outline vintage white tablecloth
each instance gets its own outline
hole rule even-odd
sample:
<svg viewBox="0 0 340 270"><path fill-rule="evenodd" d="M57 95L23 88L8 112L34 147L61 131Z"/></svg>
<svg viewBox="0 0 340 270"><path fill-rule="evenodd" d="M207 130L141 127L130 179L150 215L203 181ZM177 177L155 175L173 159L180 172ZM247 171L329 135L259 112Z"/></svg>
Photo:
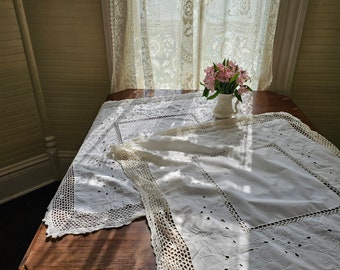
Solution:
<svg viewBox="0 0 340 270"><path fill-rule="evenodd" d="M113 146L113 157L121 163L125 171L141 194L152 236L152 243L156 256L158 269L253 269L340 269L340 166L340 151L324 138L287 113L269 113L260 115L211 122L190 127L181 127L150 136L143 136L123 145Z"/></svg>
<svg viewBox="0 0 340 270"><path fill-rule="evenodd" d="M158 269L339 269L340 239L339 197L340 181L339 150L324 138L287 113L273 113L251 116L251 95L246 97L237 118L224 121L216 121L211 112L217 100L208 101L199 94L188 94L163 97L104 102L83 144L63 180L46 213L44 221L47 226L47 236L58 237L68 234L78 234L92 232L99 229L119 227L130 223L138 217L146 215L151 231L152 243L156 256Z"/></svg>
<svg viewBox="0 0 340 270"><path fill-rule="evenodd" d="M123 143L136 136L151 134L174 127L202 123L213 119L212 110L216 104L216 100L207 101L199 92L190 94L175 95L164 97L158 97L105 102L101 108L88 134L49 206L44 221L47 226L47 236L58 237L68 234L78 234L92 232L100 229L118 227L130 223L137 218L145 215L139 192L134 187L132 183L125 175L119 163L107 157L111 145ZM252 95L244 96L244 102L240 108L239 114L248 114L251 110L251 104Z"/></svg>

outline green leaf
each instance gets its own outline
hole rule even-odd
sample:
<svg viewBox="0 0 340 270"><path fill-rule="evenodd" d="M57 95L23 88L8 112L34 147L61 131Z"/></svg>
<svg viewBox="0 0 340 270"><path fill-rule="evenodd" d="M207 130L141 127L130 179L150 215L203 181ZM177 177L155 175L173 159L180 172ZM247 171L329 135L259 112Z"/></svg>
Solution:
<svg viewBox="0 0 340 270"><path fill-rule="evenodd" d="M208 99L208 100L216 98L219 94L219 91L214 91L216 92L212 95L206 98Z"/></svg>
<svg viewBox="0 0 340 270"><path fill-rule="evenodd" d="M209 89L207 88L206 87L203 91L203 92L202 96L207 97L208 97L209 93Z"/></svg>
<svg viewBox="0 0 340 270"><path fill-rule="evenodd" d="M229 83L230 92L233 93L234 91L237 87L237 82L235 81Z"/></svg>
<svg viewBox="0 0 340 270"><path fill-rule="evenodd" d="M238 79L239 73L236 73L230 80L229 82L231 83L235 81L236 81L237 77Z"/></svg>
<svg viewBox="0 0 340 270"><path fill-rule="evenodd" d="M249 86L245 85L245 88L250 91L253 91Z"/></svg>
<svg viewBox="0 0 340 270"><path fill-rule="evenodd" d="M241 102L242 102L242 99L238 92L239 91L235 91L234 93L236 98Z"/></svg>
<svg viewBox="0 0 340 270"><path fill-rule="evenodd" d="M223 83L221 86L221 83L216 80L215 83L215 90L217 90L220 94L222 92L223 94Z"/></svg>
<svg viewBox="0 0 340 270"><path fill-rule="evenodd" d="M219 70L216 64L214 62L213 64L215 73L216 72Z"/></svg>
<svg viewBox="0 0 340 270"><path fill-rule="evenodd" d="M222 88L221 93L226 94L227 94L228 88L228 83L224 83L226 82L222 83Z"/></svg>

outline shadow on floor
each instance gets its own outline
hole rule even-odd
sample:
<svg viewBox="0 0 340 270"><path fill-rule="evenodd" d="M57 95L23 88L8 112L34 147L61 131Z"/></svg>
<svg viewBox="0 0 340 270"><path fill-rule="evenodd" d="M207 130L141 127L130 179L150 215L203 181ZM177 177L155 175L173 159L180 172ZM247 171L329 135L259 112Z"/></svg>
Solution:
<svg viewBox="0 0 340 270"><path fill-rule="evenodd" d="M60 182L56 182L32 192L21 197L0 205L0 213L1 217L0 226L0 269L9 270L15 270L17 269L39 226L40 225L48 206L58 187Z"/></svg>

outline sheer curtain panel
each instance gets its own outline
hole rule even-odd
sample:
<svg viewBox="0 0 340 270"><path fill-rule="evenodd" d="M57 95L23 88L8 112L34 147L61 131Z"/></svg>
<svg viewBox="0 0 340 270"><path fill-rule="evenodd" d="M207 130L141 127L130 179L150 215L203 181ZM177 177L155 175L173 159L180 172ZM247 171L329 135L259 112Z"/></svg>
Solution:
<svg viewBox="0 0 340 270"><path fill-rule="evenodd" d="M117 92L128 88L165 89L198 89L203 78L205 68L213 62L221 62L225 58L234 60L248 72L252 79L250 86L254 89L264 90L270 85L272 78L272 53L280 0L173 0L169 1L147 0L128 1L124 0L109 0L109 22L112 41L111 56L111 92Z"/></svg>

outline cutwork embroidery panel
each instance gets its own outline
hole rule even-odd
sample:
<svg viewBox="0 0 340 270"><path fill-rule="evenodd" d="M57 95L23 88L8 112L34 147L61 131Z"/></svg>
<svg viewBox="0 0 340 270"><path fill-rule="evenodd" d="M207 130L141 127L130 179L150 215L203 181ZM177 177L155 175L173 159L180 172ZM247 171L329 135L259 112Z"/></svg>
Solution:
<svg viewBox="0 0 340 270"><path fill-rule="evenodd" d="M339 211L340 205L339 199L340 191L326 180L318 175L312 168L308 168L287 153L275 143L251 150L253 155L252 168L245 169L237 175L231 175L228 171L228 166L237 166L230 157L224 155L223 160L225 171L218 170L214 172L212 165L220 158L222 153L225 153L231 150L226 149L217 154L206 156L193 157L193 160L201 171L204 178L216 186L217 193L222 197L228 210L245 232L267 228L273 226L285 225L299 220L308 217L331 214ZM256 161L261 159L261 157L270 158L276 155L268 155L272 150L282 155L280 162L285 161L285 170L289 171L290 168L294 168L298 175L290 179L289 174L279 171L281 165L273 163L271 168L266 169L266 178L251 179L253 174L257 175L257 170L262 169ZM260 186L261 189L256 191L252 187L253 180L261 181L268 182L275 186L284 185L284 189L277 193L275 189L268 194L261 190L266 188L265 184ZM306 201L305 196L298 196L305 192L300 188L319 193L321 189L324 197L319 200L320 204L310 208L309 204L316 202ZM285 200L285 196L293 192L295 193L295 200L294 205L288 205L283 208L278 204L281 200ZM239 213L235 204L243 199L237 195L240 191L245 195L244 203L254 203L243 209L244 213ZM280 215L272 217L266 217L265 208L265 202L272 202L271 208L275 208L274 215L276 211ZM251 207L255 207L261 213L259 221L252 213ZM294 208L300 203L301 210L297 212ZM305 186L299 186L299 181L303 181ZM205 166L200 163L204 160L208 164ZM202 194L202 202L207 197ZM206 211L202 208L202 214ZM213 171L210 175L208 170ZM221 221L226 218L222 216ZM211 219L208 216L203 218Z"/></svg>
<svg viewBox="0 0 340 270"><path fill-rule="evenodd" d="M99 229L117 227L130 223L137 218L145 215L140 195L131 182L124 173L119 163L107 157L111 146L112 145L119 144L137 136L147 136L161 131L180 126L202 123L212 119L212 111L216 101L208 101L198 93L119 101L110 101L103 104L89 132L50 204L44 219L44 223L48 226L47 231L48 236L57 237L70 233L75 234L92 232ZM248 95L240 108L240 114L250 113L251 109L251 95Z"/></svg>
<svg viewBox="0 0 340 270"><path fill-rule="evenodd" d="M313 132L295 118L286 113L271 113L237 120L203 124L196 127L185 127L164 132L159 136L152 136L146 139L135 140L122 149L114 150L117 158L124 160L124 168L132 179L138 182L144 201L152 200L153 204L146 207L148 219L154 241L166 243L166 232L159 229L164 227L151 217L161 211L162 207L152 198L161 196L168 203L164 212L169 216L169 209L177 230L184 240L189 249L193 265L197 269L334 269L339 267L340 252L339 241L339 179L334 175L339 175L339 150L318 134ZM150 181L155 183L159 190L154 189L154 195L142 184ZM139 161L144 169L135 173L134 168L138 167ZM162 256L159 248L155 250L157 257ZM143 171L147 171L147 175L143 176ZM118 157L123 152L123 158Z"/></svg>

